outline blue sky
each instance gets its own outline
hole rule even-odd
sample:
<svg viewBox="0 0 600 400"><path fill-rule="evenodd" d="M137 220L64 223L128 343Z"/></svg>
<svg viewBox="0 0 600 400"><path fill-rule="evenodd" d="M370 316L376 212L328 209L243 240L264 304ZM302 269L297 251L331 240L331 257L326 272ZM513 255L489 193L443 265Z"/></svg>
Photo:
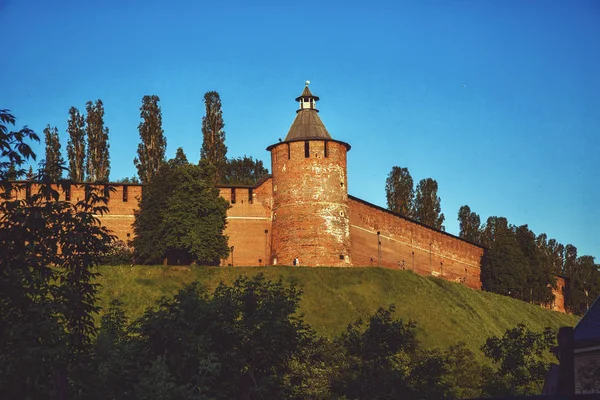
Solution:
<svg viewBox="0 0 600 400"><path fill-rule="evenodd" d="M146 93L160 96L169 158L182 146L191 162L199 159L204 92L215 89L222 97L228 157L250 155L270 165L270 157L265 148L285 136L295 116L295 98L309 79L313 93L321 97L319 114L333 138L352 144L348 157L349 193L385 208L385 178L394 165L408 168L416 182L430 176L438 181L447 232L458 234L457 211L466 203L485 220L490 216L504 216L515 225L528 224L531 230L579 247L579 253L600 257L600 14L599 1L557 1L281 2L89 0L0 0L0 34L3 39L3 60L0 66L0 108L9 108L18 119L18 126L27 125L40 133L47 124L59 127L64 152L66 147L68 110L72 105L83 111L87 100L103 99L106 125L110 130L111 180L135 175L140 100ZM43 159L43 144L36 149Z"/></svg>

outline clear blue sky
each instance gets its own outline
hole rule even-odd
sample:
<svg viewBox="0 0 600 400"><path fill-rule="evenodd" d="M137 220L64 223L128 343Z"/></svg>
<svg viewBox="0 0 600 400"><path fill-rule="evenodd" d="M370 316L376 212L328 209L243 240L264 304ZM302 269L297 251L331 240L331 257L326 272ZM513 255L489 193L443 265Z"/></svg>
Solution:
<svg viewBox="0 0 600 400"><path fill-rule="evenodd" d="M0 65L0 108L9 108L18 119L18 126L27 125L40 133L47 124L59 127L63 152L66 147L68 110L72 105L84 111L86 100L103 99L106 125L110 130L111 180L134 176L141 97L146 94L160 95L169 158L182 146L191 162L199 159L204 92L215 89L222 97L228 156L253 156L270 165L270 157L264 148L285 136L298 108L293 99L300 94L305 80L310 80L313 93L321 97L319 114L333 137L353 145L348 157L349 193L385 208L385 179L393 165L408 167L416 182L430 176L438 181L447 232L458 234L457 210L466 203L485 220L491 215L504 216L514 225L528 224L533 231L579 247L579 253L600 257L600 1L423 1L357 2L275 1L271 2L107 0L38 1L0 0L0 35L3 39L3 59ZM43 144L36 149L43 159Z"/></svg>

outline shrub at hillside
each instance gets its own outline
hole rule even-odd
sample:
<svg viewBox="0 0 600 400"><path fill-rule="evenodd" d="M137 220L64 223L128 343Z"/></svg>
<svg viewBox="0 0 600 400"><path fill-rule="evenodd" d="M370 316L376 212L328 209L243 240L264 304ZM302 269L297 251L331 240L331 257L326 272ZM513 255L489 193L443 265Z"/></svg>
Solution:
<svg viewBox="0 0 600 400"><path fill-rule="evenodd" d="M93 314L99 309L96 303L97 285L93 283L96 274L91 271L112 238L95 216L106 212L107 193L92 191L87 199L74 203L59 200L59 193L51 187L50 177L43 174L35 178L40 182L39 192L31 193L23 200L14 200L15 191L26 191L24 184L12 182L8 179L22 179L25 175L23 165L26 160L35 157L25 139L38 140L37 135L27 128L11 133L6 124L14 125L15 119L7 110L0 110L0 338L0 394L5 399L66 399L69 388L76 388L88 363L95 331Z"/></svg>
<svg viewBox="0 0 600 400"><path fill-rule="evenodd" d="M133 241L136 262L148 264L162 263L165 258L171 264L189 264L193 262L203 265L218 265L221 259L227 257L229 250L226 237L222 234L226 223L226 212L229 206L227 202L219 196L219 191L214 185L214 167L203 162L199 165L189 164L182 150L178 149L176 157L163 164L153 178L144 188L139 212L134 223L135 237Z"/></svg>

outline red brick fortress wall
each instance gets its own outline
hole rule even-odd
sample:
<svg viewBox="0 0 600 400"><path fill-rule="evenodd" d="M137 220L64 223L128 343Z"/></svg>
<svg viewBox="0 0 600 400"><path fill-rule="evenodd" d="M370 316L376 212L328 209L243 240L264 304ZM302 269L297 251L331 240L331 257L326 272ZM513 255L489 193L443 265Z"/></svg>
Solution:
<svg viewBox="0 0 600 400"><path fill-rule="evenodd" d="M142 194L142 185L136 184L107 184L116 191L109 192L109 200L107 206L109 210L106 214L97 216L103 226L107 227L120 240L127 242L133 238L133 223L135 219L135 213L138 208L138 204ZM59 195L59 200L65 200L74 203L85 199L87 183L73 183L68 186L68 190L64 190L59 185L53 184L52 188L58 191ZM15 198L20 199L24 199L27 195L28 191L24 189L15 192ZM29 193L37 193L40 184L30 183ZM99 189L103 189L105 185L99 185L89 184L89 186Z"/></svg>
<svg viewBox="0 0 600 400"><path fill-rule="evenodd" d="M224 233L228 238L229 246L234 248L228 259L220 261L222 266L232 265L237 266L261 266L270 265L271 237L272 194L272 178L267 178L255 187L243 187L223 186L219 187L221 196L231 204L231 208L227 211L227 225Z"/></svg>
<svg viewBox="0 0 600 400"><path fill-rule="evenodd" d="M481 289L480 272L481 257L484 251L482 247L472 244L452 235L432 229L356 198L350 196L350 229L352 241L353 266L380 266L390 268L411 270L421 275L437 276L452 281L463 283L470 288Z"/></svg>
<svg viewBox="0 0 600 400"><path fill-rule="evenodd" d="M348 198L347 191L346 160L347 144L331 140L302 140L280 143L271 148L273 187L273 207L272 264L291 265L295 257L299 258L300 265L311 266L351 266Z"/></svg>

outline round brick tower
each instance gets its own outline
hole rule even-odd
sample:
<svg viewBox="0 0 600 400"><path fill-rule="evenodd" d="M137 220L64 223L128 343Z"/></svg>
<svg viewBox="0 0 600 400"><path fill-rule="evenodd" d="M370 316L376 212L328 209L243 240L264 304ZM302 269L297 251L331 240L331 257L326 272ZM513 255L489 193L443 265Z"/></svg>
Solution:
<svg viewBox="0 0 600 400"><path fill-rule="evenodd" d="M269 146L266 150L271 151L273 192L273 201L271 263L281 265L292 265L294 259L298 258L301 266L351 266L346 155L351 145L332 139L318 115L315 102L320 99L309 91L308 81L302 93L296 100L300 104L296 117L284 141Z"/></svg>

